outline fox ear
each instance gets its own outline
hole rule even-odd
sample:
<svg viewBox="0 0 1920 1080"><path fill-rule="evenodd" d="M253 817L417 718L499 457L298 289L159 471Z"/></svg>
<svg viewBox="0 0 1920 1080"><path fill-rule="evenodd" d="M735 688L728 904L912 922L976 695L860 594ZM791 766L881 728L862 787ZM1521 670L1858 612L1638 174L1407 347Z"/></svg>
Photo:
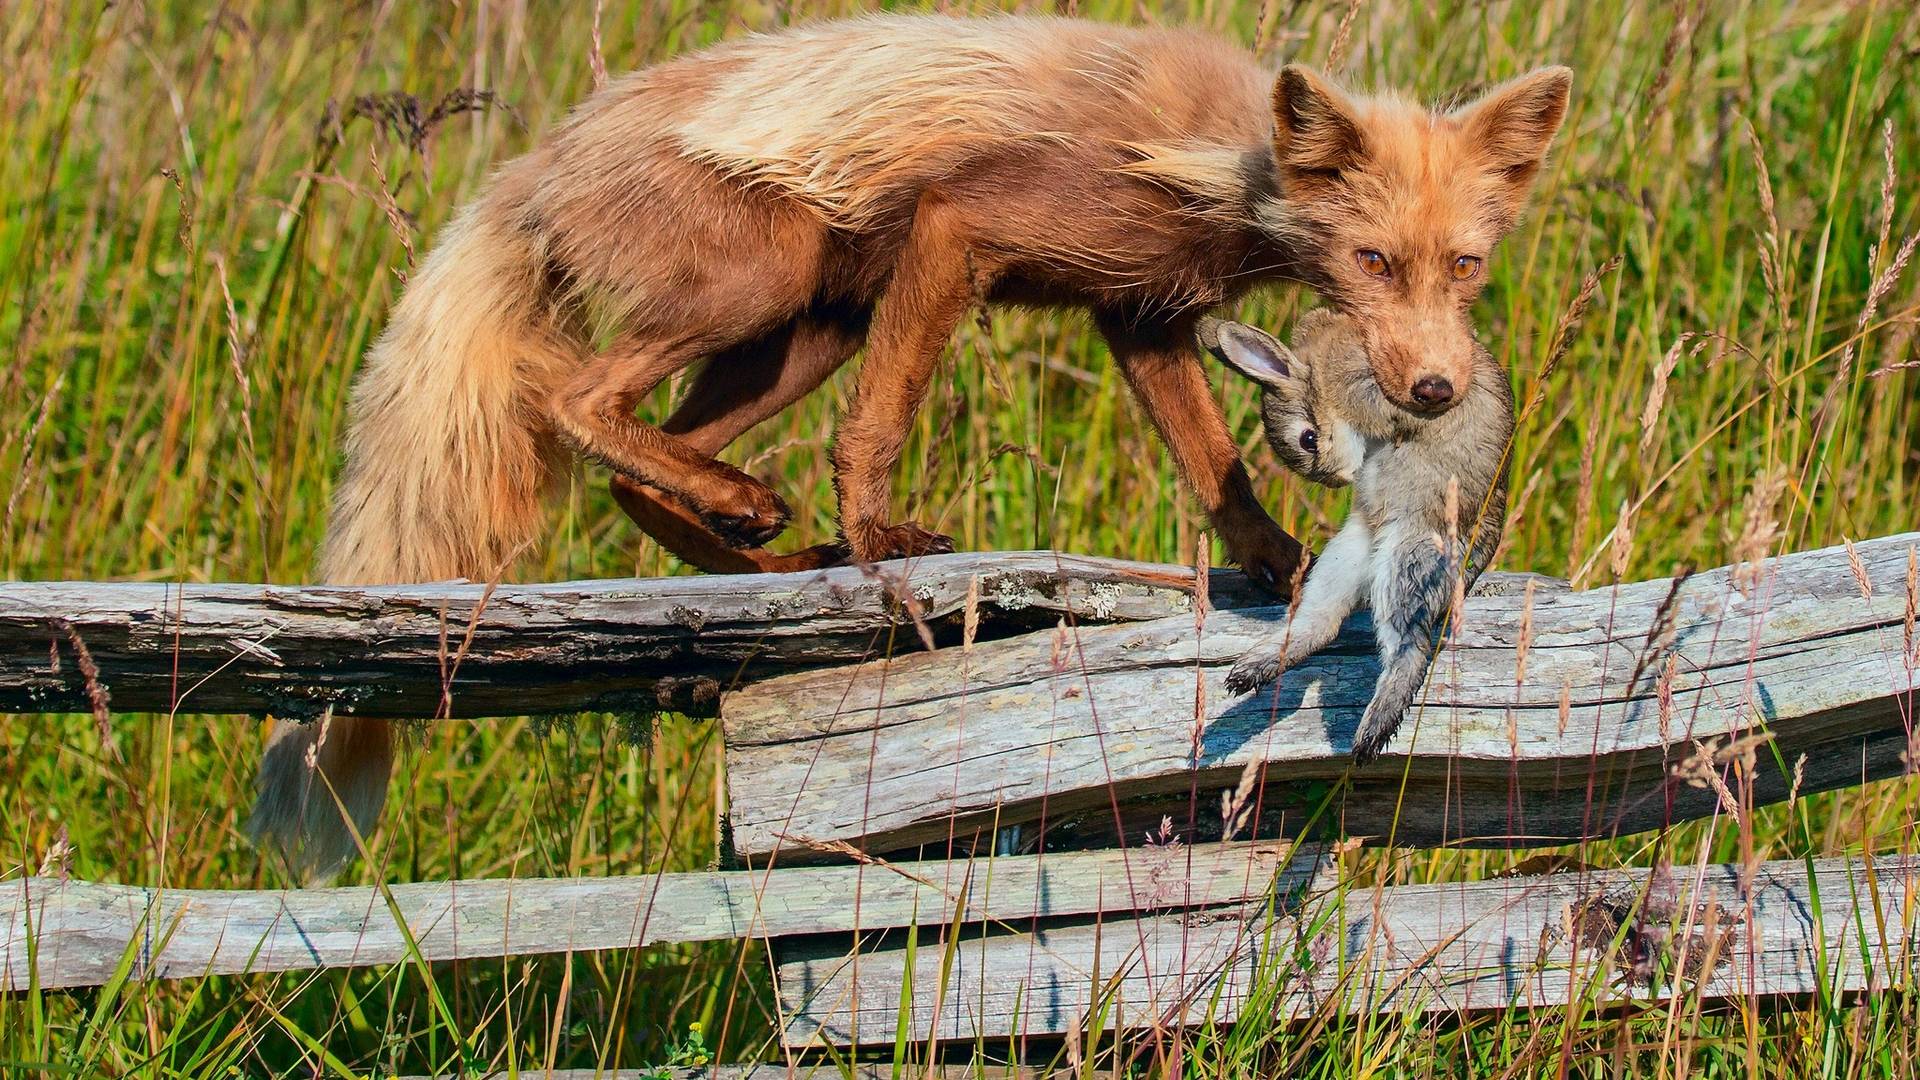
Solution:
<svg viewBox="0 0 1920 1080"><path fill-rule="evenodd" d="M1294 383L1299 360L1292 351L1269 334L1256 328L1235 322L1222 322L1217 325L1213 339L1205 341L1209 350L1226 364L1261 386L1276 390Z"/></svg>
<svg viewBox="0 0 1920 1080"><path fill-rule="evenodd" d="M1284 174L1292 177L1326 175L1354 166L1365 158L1366 146L1353 103L1345 93L1314 70L1294 63L1282 69L1273 87L1272 103L1275 119L1275 155Z"/></svg>
<svg viewBox="0 0 1920 1080"><path fill-rule="evenodd" d="M1480 99L1455 112L1453 119L1462 125L1476 154L1494 171L1521 188L1530 185L1567 113L1573 74L1566 66L1543 67L1492 89Z"/></svg>

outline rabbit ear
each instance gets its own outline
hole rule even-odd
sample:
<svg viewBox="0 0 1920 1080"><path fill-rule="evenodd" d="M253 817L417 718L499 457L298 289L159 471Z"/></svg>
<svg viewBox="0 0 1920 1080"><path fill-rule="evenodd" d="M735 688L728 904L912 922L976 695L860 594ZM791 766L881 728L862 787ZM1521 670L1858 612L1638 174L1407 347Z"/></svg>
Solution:
<svg viewBox="0 0 1920 1080"><path fill-rule="evenodd" d="M1276 389L1293 382L1300 362L1293 352L1272 336L1259 329L1236 322L1220 322L1214 340L1208 343L1209 350L1226 364L1261 386Z"/></svg>

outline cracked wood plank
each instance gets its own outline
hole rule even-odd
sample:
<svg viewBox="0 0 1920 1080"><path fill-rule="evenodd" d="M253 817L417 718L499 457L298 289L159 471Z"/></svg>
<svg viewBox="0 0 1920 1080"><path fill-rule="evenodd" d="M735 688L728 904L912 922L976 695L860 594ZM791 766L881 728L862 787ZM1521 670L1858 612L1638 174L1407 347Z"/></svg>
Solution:
<svg viewBox="0 0 1920 1080"><path fill-rule="evenodd" d="M968 929L957 942L921 940L913 969L897 940L865 948L854 962L843 941L816 941L790 951L775 976L788 1048L893 1043L904 1009L908 1042L1002 1040L1012 1036L1060 1035L1096 1016L1107 1030L1225 1022L1256 1006L1262 1021L1341 1013L1434 1014L1565 1005L1574 1000L1603 1009L1668 1000L1743 1000L1820 993L1844 995L1912 985L1920 859L1894 858L1757 863L1748 886L1741 865L1680 866L1658 877L1646 870L1590 871L1456 883L1337 890L1274 917L1257 908L1101 921L1029 932L986 934Z"/></svg>
<svg viewBox="0 0 1920 1080"><path fill-rule="evenodd" d="M1773 737L1751 778L1756 802L1785 798L1801 755L1800 791L1822 790L1900 773L1917 688L1909 577L1920 533L1855 544L1867 596L1843 547L1786 555L1736 576L1734 568L1575 593L1471 597L1437 660L1424 697L1378 764L1353 774L1346 750L1377 673L1367 618L1354 618L1336 644L1256 695L1234 696L1223 688L1229 664L1285 613L1281 608L1212 613L1198 630L1192 614L1132 625L1080 627L768 680L727 695L724 710L732 854L745 861L820 857L819 840L884 852L979 837L989 828L1024 824L1030 841L1072 847L1134 839L1167 814L1193 839L1219 834L1217 791L1234 788L1246 769L1262 770L1256 835L1274 836L1303 827L1406 844L1532 845L1625 834L1716 812L1721 800L1703 773L1684 783L1672 769L1705 745L1764 731Z"/></svg>
<svg viewBox="0 0 1920 1080"><path fill-rule="evenodd" d="M125 962L135 980L344 967L635 947L648 944L859 931L954 921L1022 921L1121 909L1202 908L1266 896L1273 888L1296 890L1321 868L1316 854L1285 843L1244 843L1183 849L1178 858L1122 851L988 858L971 861L787 868L764 872L675 873L602 879L477 880L304 890L163 890L35 876L0 882L0 991L101 985Z"/></svg>
<svg viewBox="0 0 1920 1080"><path fill-rule="evenodd" d="M981 632L990 636L1071 618L1080 621L1147 620L1191 609L1191 568L1043 552L964 554L795 574L604 580L488 587L466 581L385 587L59 582L0 582L0 710L18 712L87 711L91 703L71 639L84 642L115 711L316 715L329 704L338 712L400 719L668 709L711 717L722 685L823 664L843 664L922 648L918 628L899 598L911 597L936 640L956 639L971 582L977 579ZM1254 604L1254 589L1238 571L1215 571L1209 585L1215 605Z"/></svg>

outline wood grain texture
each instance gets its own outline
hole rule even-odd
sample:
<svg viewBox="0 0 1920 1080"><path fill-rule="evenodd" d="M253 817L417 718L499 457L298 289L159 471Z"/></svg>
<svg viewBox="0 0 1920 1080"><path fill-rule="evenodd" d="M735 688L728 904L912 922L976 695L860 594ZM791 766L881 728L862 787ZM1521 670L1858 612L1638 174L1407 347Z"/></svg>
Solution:
<svg viewBox="0 0 1920 1080"><path fill-rule="evenodd" d="M1868 861L1758 863L1747 886L1740 866L1677 867L1650 885L1650 871L1588 872L1446 884L1338 891L1275 919L1257 909L1118 919L1029 933L965 934L952 948L951 976L941 985L944 942L922 939L911 978L908 1040L1004 1040L1011 1035L1058 1035L1096 1015L1096 992L1109 1029L1232 1020L1256 1000L1263 1015L1297 1018L1334 1011L1417 1014L1565 1005L1575 999L1603 1007L1697 993L1704 1001L1867 991L1912 984L1919 860L1890 858ZM857 958L818 942L779 965L777 983L788 1047L892 1043L908 973L905 952L894 942ZM1677 981L1658 971L1690 973Z"/></svg>
<svg viewBox="0 0 1920 1080"><path fill-rule="evenodd" d="M1790 554L1737 574L1734 568L1579 593L1472 597L1436 661L1424 698L1378 764L1351 774L1346 748L1377 673L1367 618L1355 618L1334 646L1253 696L1225 692L1227 667L1285 613L1282 608L1181 616L1128 626L1088 626L764 681L725 698L732 852L744 861L820 857L804 841L837 840L881 852L979 835L992 825L1044 823L1049 844L1112 843L1121 832L1131 841L1165 813L1193 838L1219 831L1216 791L1234 787L1248 767L1265 770L1257 835L1296 831L1314 812L1326 830L1408 844L1520 845L1624 834L1715 812L1721 799L1702 775L1686 783L1671 770L1701 744L1764 731L1774 738L1752 777L1754 801L1784 798L1802 754L1801 791L1822 790L1901 772L1916 684L1908 574L1920 533L1856 544L1862 584L1845 548Z"/></svg>
<svg viewBox="0 0 1920 1080"><path fill-rule="evenodd" d="M606 580L496 587L460 582L389 587L43 582L0 583L0 709L18 712L86 711L91 703L71 638L84 642L116 711L314 715L329 704L340 712L397 718L465 717L662 708L712 716L720 687L742 679L923 649L919 629L901 598L910 597L935 640L956 640L973 581L984 635L1051 625L1061 617L1094 622L1157 618L1192 609L1192 569L1044 552L962 554L797 574ZM1257 603L1253 587L1237 571L1215 571L1209 582L1215 605Z"/></svg>
<svg viewBox="0 0 1920 1080"><path fill-rule="evenodd" d="M1177 863L1149 852L1111 851L965 861L777 869L769 872L682 873L603 879L480 880L307 890L210 891L166 890L35 877L0 882L0 992L24 990L35 972L42 988L101 985L125 962L135 980L310 969L635 947L651 943L774 937L968 921L1021 921L1119 909L1198 908L1238 902L1302 886L1321 867L1316 855L1284 843L1209 845L1182 851Z"/></svg>

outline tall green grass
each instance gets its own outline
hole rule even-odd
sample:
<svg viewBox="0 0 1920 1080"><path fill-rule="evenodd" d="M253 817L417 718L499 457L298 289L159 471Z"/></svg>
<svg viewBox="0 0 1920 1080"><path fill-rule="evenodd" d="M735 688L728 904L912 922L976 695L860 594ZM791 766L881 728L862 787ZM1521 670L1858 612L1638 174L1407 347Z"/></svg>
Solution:
<svg viewBox="0 0 1920 1080"><path fill-rule="evenodd" d="M590 90L596 7L607 66L617 72L755 28L863 9L833 0L311 5L59 1L0 6L0 573L10 577L300 581L321 531L350 377L410 266L463 196ZM1727 561L1742 547L1782 550L1913 528L1920 510L1920 370L1911 370L1920 272L1896 277L1870 299L1920 220L1920 9L1899 2L1336 2L1067 3L1081 16L1208 26L1281 59L1335 62L1348 79L1443 98L1550 61L1578 70L1575 105L1530 217L1494 258L1479 324L1535 409L1520 428L1506 565L1605 581ZM303 976L224 978L0 1000L0 1072L170 1077L664 1061L696 1022L722 1059L766 1055L773 1029L765 948L751 943ZM1205 526L1082 319L998 312L962 329L909 449L898 498L972 548L1051 546L1120 556L1189 561ZM589 717L574 725L435 724L408 751L365 880L697 869L713 858L720 740L712 724L670 719L645 747ZM1824 1076L1914 1073L1913 1003L1896 993L1855 1008L1817 1002L1767 1013L1509 1016L1445 1025L1349 1017L1298 1027L1250 1024L1195 1040L1182 1068L1197 1076L1280 1069L1308 1076L1497 1074ZM275 880L239 836L256 751L253 723L228 717L122 717L105 733L84 717L0 717L0 872L31 872L64 837L74 875L179 887L237 887ZM1731 823L1593 848L1591 861L1830 854L1899 846L1917 818L1904 781L1758 813L1745 842ZM554 510L550 536L516 573L527 579L680 572L620 516L589 469ZM789 544L820 540L832 530L826 442L846 378L746 438L733 457L777 481L798 512ZM1339 519L1340 498L1287 479L1260 443L1252 394L1230 382L1219 391L1276 517L1316 541ZM1444 880L1491 873L1513 856L1400 851L1354 858L1367 880ZM1554 338L1584 279L1617 255L1558 365L1545 371ZM1282 326L1308 299L1282 289L1246 305L1243 316Z"/></svg>

